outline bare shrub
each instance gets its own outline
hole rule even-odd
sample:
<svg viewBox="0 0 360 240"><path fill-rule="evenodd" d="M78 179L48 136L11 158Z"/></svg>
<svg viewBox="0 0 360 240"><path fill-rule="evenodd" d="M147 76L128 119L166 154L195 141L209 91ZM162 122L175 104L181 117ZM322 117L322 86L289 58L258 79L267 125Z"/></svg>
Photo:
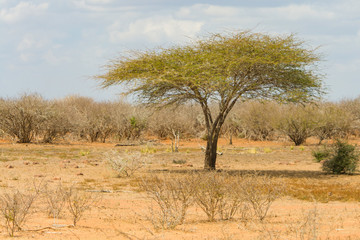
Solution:
<svg viewBox="0 0 360 240"><path fill-rule="evenodd" d="M315 111L315 123L314 136L319 137L319 144L321 144L323 140L328 139L339 138L343 138L347 136L352 133L352 128L353 118L350 112L338 105L331 103L321 103Z"/></svg>
<svg viewBox="0 0 360 240"><path fill-rule="evenodd" d="M293 220L288 218L289 223L285 224L280 228L274 227L273 223L265 222L260 222L260 224L255 225L255 230L260 233L257 239L266 239L273 240L277 239L300 240L330 239L329 237L321 238L319 229L320 225L319 220L319 214L315 204L315 207L311 209L307 210L302 209L301 212L302 212L301 217Z"/></svg>
<svg viewBox="0 0 360 240"><path fill-rule="evenodd" d="M127 109L121 109L119 108L116 113L117 125L117 130L116 134L119 140L134 140L139 139L144 131L146 130L148 118L146 109L143 108L139 106L135 106L131 107L130 105L129 110L125 111L123 111Z"/></svg>
<svg viewBox="0 0 360 240"><path fill-rule="evenodd" d="M175 108L164 108L160 110L155 111L149 118L149 124L148 129L151 134L156 136L160 138L168 138L175 139L179 135L185 137L192 137L196 136L196 131L195 127L197 123L196 120L197 115L197 111L196 107L189 105L179 106Z"/></svg>
<svg viewBox="0 0 360 240"><path fill-rule="evenodd" d="M147 157L142 154L138 152L128 152L120 153L116 151L111 151L105 154L106 160L114 171L116 172L118 177L129 177L135 174L136 171L143 167L146 161Z"/></svg>
<svg viewBox="0 0 360 240"><path fill-rule="evenodd" d="M63 137L68 133L74 130L73 124L71 123L69 114L67 114L68 109L67 108L63 101L51 101L47 103L47 110L45 116L45 120L41 127L42 141L45 143L52 143L55 139Z"/></svg>
<svg viewBox="0 0 360 240"><path fill-rule="evenodd" d="M240 124L241 120L240 120L238 115L237 114L237 108L234 108L233 112L229 114L222 128L222 135L224 135L229 141L229 145L232 145L233 143L233 137L240 136L243 129L242 129Z"/></svg>
<svg viewBox="0 0 360 240"><path fill-rule="evenodd" d="M216 216L219 215L220 219L229 219L233 218L236 213L241 209L246 210L243 206L244 202L239 190L238 185L236 179L229 176L230 175L213 172L198 174L195 181L196 185L194 197L197 204L204 212L207 216L209 221L214 221Z"/></svg>
<svg viewBox="0 0 360 240"><path fill-rule="evenodd" d="M68 210L72 217L73 225L76 226L79 220L83 217L84 213L97 203L100 199L89 193L81 192L77 190L76 190L73 185L68 191L66 191L65 197L67 205Z"/></svg>
<svg viewBox="0 0 360 240"><path fill-rule="evenodd" d="M112 134L116 132L117 127L116 118L114 113L116 109L116 104L109 102L96 102L91 98L75 96L71 96L64 99L64 103L68 106L68 116L71 120L72 125L76 128L74 129L80 137L85 139L91 142L95 142L99 140L105 142L108 137Z"/></svg>
<svg viewBox="0 0 360 240"><path fill-rule="evenodd" d="M313 135L315 127L315 121L314 106L307 106L289 105L283 107L281 114L281 118L278 126L279 130L285 134L293 141L296 146L303 144L307 138Z"/></svg>
<svg viewBox="0 0 360 240"><path fill-rule="evenodd" d="M193 176L176 176L164 175L160 177L156 176L149 179L144 179L140 184L140 186L156 204L156 207L150 207L151 215L151 221L155 228L172 229L184 222L188 208L193 204L194 180Z"/></svg>
<svg viewBox="0 0 360 240"><path fill-rule="evenodd" d="M42 124L46 121L46 103L40 95L34 94L23 94L20 98L16 99L10 99L4 100L0 106L0 128L5 132L11 136L16 139L21 143L28 143L34 140L35 138L40 132Z"/></svg>
<svg viewBox="0 0 360 240"><path fill-rule="evenodd" d="M0 207L1 215L5 221L5 226L9 235L13 237L16 231L21 231L26 222L28 216L32 213L30 210L39 192L34 193L26 194L19 191L15 191L14 193L5 193L0 196Z"/></svg>
<svg viewBox="0 0 360 240"><path fill-rule="evenodd" d="M255 216L261 221L267 216L270 207L275 200L280 197L282 193L284 188L276 184L270 177L266 176L261 176L257 174L247 175L241 178L239 183L242 190L242 195L244 199L251 207Z"/></svg>
<svg viewBox="0 0 360 240"><path fill-rule="evenodd" d="M360 134L360 95L358 98L352 99L343 100L338 103L339 108L345 111L350 115L351 119L351 134L352 134L358 137Z"/></svg>
<svg viewBox="0 0 360 240"><path fill-rule="evenodd" d="M88 107L84 113L86 117L86 120L83 126L82 132L86 135L91 142L96 142L99 138L104 143L109 136L116 128L115 122L112 113L112 107L110 103L94 103Z"/></svg>
<svg viewBox="0 0 360 240"><path fill-rule="evenodd" d="M64 208L66 201L66 193L64 188L63 188L61 183L59 183L55 188L51 188L50 189L48 185L45 186L44 191L48 216L52 216L54 219L59 218Z"/></svg>
<svg viewBox="0 0 360 240"><path fill-rule="evenodd" d="M263 141L266 140L270 140L274 137L276 128L276 124L278 120L279 112L279 105L273 102L262 102L255 101L251 102L245 103L237 107L240 107L240 111L237 116L238 122L244 134L245 138L253 140L259 140Z"/></svg>
<svg viewBox="0 0 360 240"><path fill-rule="evenodd" d="M316 206L315 204L314 208L307 211L303 214L302 218L298 220L295 224L290 225L289 228L290 232L293 232L296 238L297 239L306 240L317 239L319 234L318 226L319 214Z"/></svg>
<svg viewBox="0 0 360 240"><path fill-rule="evenodd" d="M245 219L247 217L248 213L249 210L248 205L244 200L244 198L241 194L241 189L239 189L239 186L236 180L232 178L228 180L225 186L225 196L222 200L219 206L219 213L220 219L225 220L229 220L234 218L237 213L241 213L241 219Z"/></svg>

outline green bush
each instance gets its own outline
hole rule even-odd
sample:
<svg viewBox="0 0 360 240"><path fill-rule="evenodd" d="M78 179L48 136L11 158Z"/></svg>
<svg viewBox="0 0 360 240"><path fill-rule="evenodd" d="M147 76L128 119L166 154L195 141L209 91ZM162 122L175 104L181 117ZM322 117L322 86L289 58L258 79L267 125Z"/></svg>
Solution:
<svg viewBox="0 0 360 240"><path fill-rule="evenodd" d="M334 145L334 147L332 153L330 153L328 158L324 161L323 160L323 165L322 167L325 172L337 174L349 174L353 173L356 169L358 160L359 160L359 156L357 152L356 151L356 147L345 142L340 141L338 140Z"/></svg>
<svg viewBox="0 0 360 240"><path fill-rule="evenodd" d="M313 157L315 157L315 161L317 162L321 162L321 161L326 159L330 157L331 155L331 150L329 149L325 146L323 149L315 150L312 152Z"/></svg>

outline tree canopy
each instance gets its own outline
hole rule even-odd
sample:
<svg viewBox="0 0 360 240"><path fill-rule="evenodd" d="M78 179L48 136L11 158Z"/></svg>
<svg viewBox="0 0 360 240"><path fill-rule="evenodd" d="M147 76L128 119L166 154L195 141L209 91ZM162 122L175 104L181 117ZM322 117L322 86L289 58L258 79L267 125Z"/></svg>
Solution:
<svg viewBox="0 0 360 240"><path fill-rule="evenodd" d="M136 94L140 101L153 105L165 105L182 103L190 100L195 101L201 105L203 111L208 132L208 139L205 160L205 168L215 169L216 153L216 147L220 129L228 114L238 100L244 101L248 99L271 99L279 101L306 102L319 98L322 92L322 86L321 75L317 74L316 63L321 59L314 49L307 49L304 42L298 39L293 35L271 35L246 31L227 34L213 34L208 38L197 40L187 46L179 46L163 49L140 51L134 51L131 57L121 57L107 65L107 70L105 74L97 76L103 87L121 84L127 86L127 94ZM219 107L216 114L210 112L209 102L217 102Z"/></svg>

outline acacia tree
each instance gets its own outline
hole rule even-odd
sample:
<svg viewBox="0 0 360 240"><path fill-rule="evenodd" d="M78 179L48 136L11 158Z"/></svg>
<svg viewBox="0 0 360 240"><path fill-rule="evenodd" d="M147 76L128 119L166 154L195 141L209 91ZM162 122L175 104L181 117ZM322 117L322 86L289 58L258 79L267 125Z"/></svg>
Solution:
<svg viewBox="0 0 360 240"><path fill-rule="evenodd" d="M131 57L123 56L107 65L107 70L105 74L96 76L103 87L121 84L127 87L127 94L135 94L141 102L158 105L180 104L189 101L194 101L200 105L204 114L207 131L207 142L204 169L215 170L217 145L221 128L227 116L237 101L245 101L249 99L274 99L280 101L303 102L315 99L320 96L322 89L321 79L317 72L315 67L320 58L314 50L305 48L303 41L298 40L294 35L282 36L274 36L246 31L222 35L214 34L207 38L195 41L191 44L163 49L140 51L134 51ZM218 107L217 111L211 111L210 104L216 102Z"/></svg>

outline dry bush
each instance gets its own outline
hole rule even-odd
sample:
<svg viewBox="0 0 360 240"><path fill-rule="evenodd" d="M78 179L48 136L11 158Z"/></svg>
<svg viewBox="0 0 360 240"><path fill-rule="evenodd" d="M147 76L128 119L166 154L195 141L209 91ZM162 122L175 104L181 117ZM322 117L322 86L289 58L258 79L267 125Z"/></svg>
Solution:
<svg viewBox="0 0 360 240"><path fill-rule="evenodd" d="M251 206L254 216L261 221L266 217L270 208L272 204L276 199L280 197L284 190L284 188L275 183L273 179L267 176L261 176L257 174L253 174L251 175L247 175L240 178L240 183L241 193L245 201Z"/></svg>
<svg viewBox="0 0 360 240"><path fill-rule="evenodd" d="M60 217L66 202L66 193L61 183L60 183L54 188L50 188L47 184L44 188L44 193L45 197L48 216L52 216L55 219Z"/></svg>
<svg viewBox="0 0 360 240"><path fill-rule="evenodd" d="M253 216L262 221L266 216L271 205L280 195L283 189L275 185L271 178L264 176L260 176L256 174L244 176L230 176L229 174L216 172L203 172L180 176L165 175L160 177L156 176L145 180L141 183L141 187L147 192L149 197L153 199L158 208L152 208L152 222L156 228L173 228L183 223L186 213L186 211L193 202L205 213L209 221L215 221L217 218L223 220L228 220L240 215L242 220L247 221Z"/></svg>
<svg viewBox="0 0 360 240"><path fill-rule="evenodd" d="M189 105L179 106L175 108L164 108L160 110L154 110L154 113L149 117L149 121L148 130L150 134L156 136L160 138L174 138L174 132L178 132L181 136L189 138L196 136L196 131L195 127L197 123L196 117L197 117L196 107Z"/></svg>
<svg viewBox="0 0 360 240"><path fill-rule="evenodd" d="M142 107L129 104L121 100L112 102L96 102L91 98L75 96L70 96L62 100L66 106L66 113L73 127L72 133L83 139L93 142L99 141L103 142L112 137L117 137L119 141L123 139L132 140L139 138L146 127L147 113Z"/></svg>
<svg viewBox="0 0 360 240"><path fill-rule="evenodd" d="M276 123L278 122L279 112L279 105L273 102L264 102L250 101L252 102L243 103L236 107L240 108L237 115L238 122L242 130L244 137L253 140L258 140L262 141L266 140L270 140L274 138L276 130Z"/></svg>
<svg viewBox="0 0 360 240"><path fill-rule="evenodd" d="M116 129L115 136L120 140L135 140L140 138L143 133L146 129L147 125L149 112L144 107L136 105L132 105L122 102L116 102L116 108L113 113L116 120Z"/></svg>
<svg viewBox="0 0 360 240"><path fill-rule="evenodd" d="M81 137L91 142L95 142L100 140L104 143L109 136L117 131L117 121L115 113L116 107L116 103L106 102L95 102L92 98L74 96L70 96L63 100L65 105L68 107L67 112L71 122L74 127L74 131Z"/></svg>
<svg viewBox="0 0 360 240"><path fill-rule="evenodd" d="M9 235L13 237L16 231L22 231L27 219L31 213L31 208L38 194L38 192L26 194L19 191L16 191L12 193L5 193L0 196L0 206L1 216L5 222L5 226Z"/></svg>
<svg viewBox="0 0 360 240"><path fill-rule="evenodd" d="M319 145L323 140L328 139L339 138L343 138L351 134L352 130L353 118L351 114L345 109L338 105L331 103L321 103L318 108L314 109L315 119L315 123L314 136L319 137Z"/></svg>
<svg viewBox="0 0 360 240"><path fill-rule="evenodd" d="M231 112L229 114L224 123L222 127L221 134L226 137L229 141L229 145L232 145L233 143L233 137L241 136L242 134L241 134L243 130L240 123L241 121L237 112L238 109L237 104L235 109ZM245 134L242 135L246 136L245 135Z"/></svg>
<svg viewBox="0 0 360 240"><path fill-rule="evenodd" d="M195 182L194 183L195 178L191 175L185 176L178 176L165 175L161 176L154 176L149 179L145 179L140 183L140 187L145 190L148 196L156 203L156 207L150 207L151 214L150 219L155 228L172 229L184 222L188 208L192 205Z"/></svg>
<svg viewBox="0 0 360 240"><path fill-rule="evenodd" d="M65 112L65 116L70 122L72 127L71 132L71 136L76 139L78 140L79 137L86 140L86 136L83 130L87 122L87 118L85 114L83 114L86 110L87 106L91 105L94 101L90 98L77 96L68 96L60 101L66 111Z"/></svg>
<svg viewBox="0 0 360 240"><path fill-rule="evenodd" d="M224 206L223 201L225 197L225 192L226 194L225 188L226 180L224 175L213 172L198 175L198 183L196 189L195 196L195 200L197 204L203 211L207 216L209 221L214 221L217 214L221 213Z"/></svg>
<svg viewBox="0 0 360 240"><path fill-rule="evenodd" d="M316 120L315 119L315 110L317 109L312 106L308 105L308 106L297 105L288 105L283 107L281 113L281 118L279 122L278 129L288 136L294 143L297 146L303 144L306 140L306 139L314 134L315 124Z"/></svg>
<svg viewBox="0 0 360 240"><path fill-rule="evenodd" d="M46 120L42 123L41 128L42 142L47 143L52 143L55 139L63 137L68 133L74 130L73 124L71 122L71 118L67 113L68 110L66 106L63 101L51 101L47 103Z"/></svg>
<svg viewBox="0 0 360 240"><path fill-rule="evenodd" d="M111 167L117 174L118 177L129 177L134 175L136 171L137 171L144 166L145 162L147 161L147 157L142 154L138 152L128 152L120 153L117 151L110 151L105 154L105 156L106 160Z"/></svg>
<svg viewBox="0 0 360 240"><path fill-rule="evenodd" d="M305 211L303 208L301 211L302 213L300 218L294 219L288 219L288 222L278 227L274 223L264 222L260 222L260 224L256 224L253 230L260 232L260 233L257 239L282 240L280 239L295 240L310 240L323 239L318 236L320 235L319 228L319 214L316 205L312 209ZM329 237L325 237L324 239L330 239Z"/></svg>
<svg viewBox="0 0 360 240"><path fill-rule="evenodd" d="M351 134L352 134L358 137L360 134L360 95L358 98L352 99L344 100L338 103L339 108L346 112L346 113L350 115L351 119Z"/></svg>
<svg viewBox="0 0 360 240"><path fill-rule="evenodd" d="M308 240L317 239L318 235L319 235L318 224L318 217L319 213L315 204L314 208L307 211L303 214L302 218L297 221L296 223L289 226L289 231L293 233L294 233L296 239L304 240Z"/></svg>
<svg viewBox="0 0 360 240"><path fill-rule="evenodd" d="M95 142L100 139L104 143L109 136L116 128L116 123L114 117L113 119L112 110L110 104L104 103L94 103L86 108L85 112L81 113L86 116L86 120L83 124L82 129L82 134L86 135L90 142Z"/></svg>
<svg viewBox="0 0 360 240"><path fill-rule="evenodd" d="M83 216L86 211L91 209L92 206L96 205L99 200L99 198L92 194L91 193L81 192L76 189L75 189L73 185L69 190L65 192L65 197L67 205L68 210L72 217L73 225L74 227Z"/></svg>
<svg viewBox="0 0 360 240"><path fill-rule="evenodd" d="M23 94L22 96L16 99L11 99L3 100L0 106L0 128L6 133L16 139L21 143L28 143L34 140L36 136L40 133L42 125L46 119L46 102L40 95L34 94Z"/></svg>
<svg viewBox="0 0 360 240"><path fill-rule="evenodd" d="M205 173L197 174L195 181L196 185L194 197L197 204L204 212L207 216L209 221L214 221L216 216L218 216L222 219L232 219L239 210L246 211L246 207L242 197L238 183L238 179L231 177L227 174L220 173L214 172Z"/></svg>

